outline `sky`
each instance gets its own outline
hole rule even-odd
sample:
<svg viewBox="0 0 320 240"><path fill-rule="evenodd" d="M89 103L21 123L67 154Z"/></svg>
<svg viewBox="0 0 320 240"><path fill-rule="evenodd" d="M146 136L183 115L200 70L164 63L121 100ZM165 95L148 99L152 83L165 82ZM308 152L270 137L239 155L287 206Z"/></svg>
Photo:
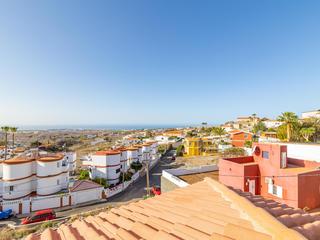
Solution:
<svg viewBox="0 0 320 240"><path fill-rule="evenodd" d="M185 0L104 0L88 1L74 0L66 1L58 0L34 1L0 0L0 124L30 125L107 124L195 124L205 122L216 124L254 113L263 116L274 118L285 111L301 112L320 108L320 1L274 0L203 0L199 1Z"/></svg>

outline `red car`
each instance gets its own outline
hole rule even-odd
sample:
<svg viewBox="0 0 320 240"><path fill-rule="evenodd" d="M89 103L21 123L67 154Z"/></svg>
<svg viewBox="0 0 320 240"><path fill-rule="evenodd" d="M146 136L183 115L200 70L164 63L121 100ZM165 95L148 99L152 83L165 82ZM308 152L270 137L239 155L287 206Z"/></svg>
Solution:
<svg viewBox="0 0 320 240"><path fill-rule="evenodd" d="M27 224L39 222L44 221L51 220L56 218L56 214L55 214L54 210L50 209L46 209L46 210L37 211L36 213L29 217L23 219L21 223L22 224Z"/></svg>
<svg viewBox="0 0 320 240"><path fill-rule="evenodd" d="M161 188L158 186L153 186L151 190L154 195L161 195Z"/></svg>

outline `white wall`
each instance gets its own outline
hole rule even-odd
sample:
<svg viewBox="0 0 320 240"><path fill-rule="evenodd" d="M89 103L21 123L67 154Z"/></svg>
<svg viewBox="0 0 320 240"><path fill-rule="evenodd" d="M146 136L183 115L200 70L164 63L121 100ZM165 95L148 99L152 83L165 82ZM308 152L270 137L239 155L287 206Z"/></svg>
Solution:
<svg viewBox="0 0 320 240"><path fill-rule="evenodd" d="M103 190L103 187L99 188L98 188L86 190L82 191L74 192L72 194L74 200L74 204L78 204L95 200L97 200L101 199L101 194Z"/></svg>
<svg viewBox="0 0 320 240"><path fill-rule="evenodd" d="M307 160L320 162L320 144L301 144L285 143L282 145L287 145L287 156L290 158L294 158L303 160Z"/></svg>
<svg viewBox="0 0 320 240"><path fill-rule="evenodd" d="M44 198L38 197L33 199L32 202L32 211L36 211L49 208L56 208L60 207L60 196L56 195L57 196L47 197L42 197Z"/></svg>

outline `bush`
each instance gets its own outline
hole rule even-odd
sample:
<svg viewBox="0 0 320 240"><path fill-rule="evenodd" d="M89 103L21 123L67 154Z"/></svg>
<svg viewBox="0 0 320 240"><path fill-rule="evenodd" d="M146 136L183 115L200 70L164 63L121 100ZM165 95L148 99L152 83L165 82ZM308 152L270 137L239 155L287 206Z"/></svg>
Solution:
<svg viewBox="0 0 320 240"><path fill-rule="evenodd" d="M106 179L104 178L102 178L96 177L93 181L105 187L106 188L110 187L109 186L109 184L108 184Z"/></svg>
<svg viewBox="0 0 320 240"><path fill-rule="evenodd" d="M132 177L132 173L130 172L125 173L121 172L120 175L120 183L123 182L123 177L124 179L124 181L130 181Z"/></svg>
<svg viewBox="0 0 320 240"><path fill-rule="evenodd" d="M136 171L138 171L142 168L142 164L139 162L135 162L131 163L131 166L130 167Z"/></svg>
<svg viewBox="0 0 320 240"><path fill-rule="evenodd" d="M176 155L179 156L183 156L184 150L184 145L182 144L178 146L176 150Z"/></svg>
<svg viewBox="0 0 320 240"><path fill-rule="evenodd" d="M87 170L82 170L84 169L80 170L79 178L77 179L81 180L84 180L89 179L89 171Z"/></svg>
<svg viewBox="0 0 320 240"><path fill-rule="evenodd" d="M245 145L244 143L245 147L250 148L252 147L252 141L247 141L249 140L245 141Z"/></svg>

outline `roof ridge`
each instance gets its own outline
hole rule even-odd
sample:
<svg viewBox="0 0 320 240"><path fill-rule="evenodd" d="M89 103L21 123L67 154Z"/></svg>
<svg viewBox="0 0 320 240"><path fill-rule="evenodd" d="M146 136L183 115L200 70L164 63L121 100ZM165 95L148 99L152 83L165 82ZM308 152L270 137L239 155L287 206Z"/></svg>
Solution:
<svg viewBox="0 0 320 240"><path fill-rule="evenodd" d="M283 224L275 218L262 208L256 206L246 198L241 196L224 185L210 178L207 177L203 180L215 191L221 193L222 197L229 201L240 213L246 215L253 224L258 228L257 230L273 236L274 239L285 240L289 239L306 240L306 238L298 232L289 228Z"/></svg>

